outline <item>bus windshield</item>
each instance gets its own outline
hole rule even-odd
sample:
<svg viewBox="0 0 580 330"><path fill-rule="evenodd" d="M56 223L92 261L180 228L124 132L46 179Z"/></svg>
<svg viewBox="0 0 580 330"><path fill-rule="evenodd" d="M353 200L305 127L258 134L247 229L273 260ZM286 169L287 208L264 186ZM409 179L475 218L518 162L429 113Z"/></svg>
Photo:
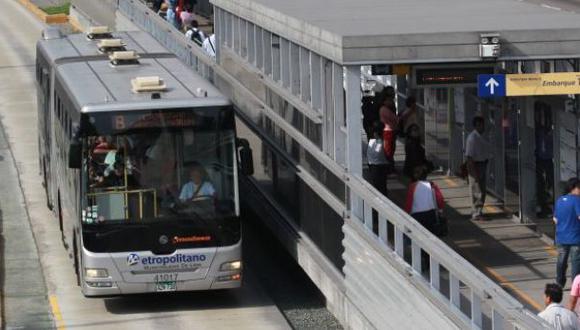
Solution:
<svg viewBox="0 0 580 330"><path fill-rule="evenodd" d="M203 113L187 112L174 112L169 114L160 112L148 112L143 114L95 116L91 118L91 129L93 134L84 138L86 160L83 166L83 196L82 223L88 225L141 225L149 223L174 222L203 226L216 221L234 217L236 212L234 129L219 119L219 111L214 110Z"/></svg>

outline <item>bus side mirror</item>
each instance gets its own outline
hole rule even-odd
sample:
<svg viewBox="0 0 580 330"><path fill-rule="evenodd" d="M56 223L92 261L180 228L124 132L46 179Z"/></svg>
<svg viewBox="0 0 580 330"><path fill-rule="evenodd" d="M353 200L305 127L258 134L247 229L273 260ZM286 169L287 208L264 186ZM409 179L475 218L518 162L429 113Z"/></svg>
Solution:
<svg viewBox="0 0 580 330"><path fill-rule="evenodd" d="M252 151L250 147L249 142L245 139L238 139L239 153L240 165L241 171L244 175L249 176L254 174L253 159Z"/></svg>
<svg viewBox="0 0 580 330"><path fill-rule="evenodd" d="M71 142L69 149L68 162L68 167L74 169L80 169L82 165L82 147L81 143L77 142Z"/></svg>

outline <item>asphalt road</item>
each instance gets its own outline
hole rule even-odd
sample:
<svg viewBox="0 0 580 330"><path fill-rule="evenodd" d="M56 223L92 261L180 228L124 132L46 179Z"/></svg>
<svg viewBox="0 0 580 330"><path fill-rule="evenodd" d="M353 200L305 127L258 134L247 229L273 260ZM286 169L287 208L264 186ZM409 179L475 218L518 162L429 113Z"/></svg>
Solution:
<svg viewBox="0 0 580 330"><path fill-rule="evenodd" d="M565 11L577 13L580 13L580 0L524 0L522 1L532 3L549 9L561 11Z"/></svg>
<svg viewBox="0 0 580 330"><path fill-rule="evenodd" d="M0 139L0 163L1 167L0 196L1 223L3 232L1 241L4 290L2 312L4 325L8 328L45 328L49 327L95 329L115 327L125 329L197 329L222 329L226 328L247 329L286 329L290 327L280 311L263 288L251 268L246 269L243 289L222 292L204 292L162 295L144 295L120 298L100 299L85 299L76 285L71 261L61 242L57 219L46 207L44 192L38 171L36 109L34 78L34 46L43 26L14 0L3 1L3 9L0 13L0 116L6 139Z"/></svg>

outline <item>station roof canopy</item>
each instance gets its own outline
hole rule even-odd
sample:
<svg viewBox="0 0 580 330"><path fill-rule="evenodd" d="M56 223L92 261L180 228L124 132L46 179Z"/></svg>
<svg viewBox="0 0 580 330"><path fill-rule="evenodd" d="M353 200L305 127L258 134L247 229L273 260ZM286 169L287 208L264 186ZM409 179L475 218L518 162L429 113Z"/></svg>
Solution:
<svg viewBox="0 0 580 330"><path fill-rule="evenodd" d="M215 6L254 23L263 28L290 40L341 64L418 63L457 62L480 62L479 46L481 33L499 33L501 44L500 60L580 58L580 15L519 0L291 0L211 0Z"/></svg>

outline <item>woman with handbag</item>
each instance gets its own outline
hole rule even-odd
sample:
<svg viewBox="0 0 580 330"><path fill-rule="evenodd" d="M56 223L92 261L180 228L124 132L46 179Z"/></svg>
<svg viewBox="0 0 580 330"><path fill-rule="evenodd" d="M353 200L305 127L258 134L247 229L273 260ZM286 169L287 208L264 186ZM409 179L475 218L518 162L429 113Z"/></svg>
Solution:
<svg viewBox="0 0 580 330"><path fill-rule="evenodd" d="M409 187L405 205L405 211L418 221L422 225L431 232L436 235L441 236L440 221L441 220L440 213L443 209L444 205L444 199L440 189L436 184L427 180L428 171L425 165L416 166L413 172L413 181Z"/></svg>

